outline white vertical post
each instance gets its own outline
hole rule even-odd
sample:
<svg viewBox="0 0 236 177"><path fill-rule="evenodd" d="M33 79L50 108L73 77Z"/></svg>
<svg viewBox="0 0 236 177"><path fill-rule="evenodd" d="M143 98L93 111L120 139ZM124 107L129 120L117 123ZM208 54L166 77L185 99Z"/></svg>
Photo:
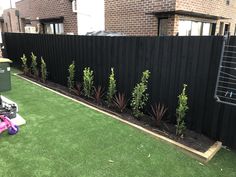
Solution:
<svg viewBox="0 0 236 177"><path fill-rule="evenodd" d="M10 0L10 8L12 8L12 0Z"/></svg>

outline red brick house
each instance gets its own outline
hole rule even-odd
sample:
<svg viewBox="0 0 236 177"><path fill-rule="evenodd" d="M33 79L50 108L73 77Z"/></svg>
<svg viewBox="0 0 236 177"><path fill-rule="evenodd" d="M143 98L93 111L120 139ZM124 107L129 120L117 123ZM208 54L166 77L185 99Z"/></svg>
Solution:
<svg viewBox="0 0 236 177"><path fill-rule="evenodd" d="M5 14L12 13L9 15L3 15L3 21L4 31L13 32L30 32L37 33L60 34L79 34L83 35L89 32L95 31L104 30L104 23L105 19L104 14L104 0L23 0L16 2L16 9L9 9L5 10ZM17 27L18 28L13 28L13 25Z"/></svg>
<svg viewBox="0 0 236 177"><path fill-rule="evenodd" d="M20 25L19 20L20 22L19 15L19 11L14 8L12 8L4 10L1 18L0 19L0 30L3 32L13 32L18 31L16 32L20 31L21 26L20 28L19 23Z"/></svg>
<svg viewBox="0 0 236 177"><path fill-rule="evenodd" d="M127 35L142 35L146 36L167 35L222 35L226 32L230 32L231 34L235 34L236 26L236 1L230 0L105 0L105 25L106 31L121 32Z"/></svg>
<svg viewBox="0 0 236 177"><path fill-rule="evenodd" d="M72 0L49 0L51 1L45 0L22 0L17 2L16 3L16 8L19 10L22 27L24 26L28 26L32 25L37 27L36 30L45 33L52 33L56 34L69 33L77 34L77 15L72 9Z"/></svg>
<svg viewBox="0 0 236 177"><path fill-rule="evenodd" d="M2 31L9 32L31 32L36 33L59 34L77 34L77 16L76 12L72 8L72 4L73 0L23 0L16 2L16 8L12 8L10 9L4 10L1 23Z"/></svg>

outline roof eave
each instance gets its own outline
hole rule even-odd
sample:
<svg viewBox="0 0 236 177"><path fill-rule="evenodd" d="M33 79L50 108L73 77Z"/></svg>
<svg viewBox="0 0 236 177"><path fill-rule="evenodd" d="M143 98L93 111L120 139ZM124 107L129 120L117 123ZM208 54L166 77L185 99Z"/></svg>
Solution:
<svg viewBox="0 0 236 177"><path fill-rule="evenodd" d="M226 19L231 19L226 17L221 16L217 16L208 14L201 13L190 11L178 10L174 10L176 11L168 11L152 12L146 14L153 15L160 17L167 17L175 15L180 15L193 17L200 18L215 20Z"/></svg>

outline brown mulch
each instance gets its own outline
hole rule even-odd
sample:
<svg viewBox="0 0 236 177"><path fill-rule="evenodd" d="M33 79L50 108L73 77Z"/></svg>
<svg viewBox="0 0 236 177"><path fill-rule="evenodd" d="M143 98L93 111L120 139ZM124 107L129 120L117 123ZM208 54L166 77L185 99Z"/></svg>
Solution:
<svg viewBox="0 0 236 177"><path fill-rule="evenodd" d="M70 93L67 87L48 81L45 83L40 82L40 81L28 76L23 75L19 75L21 76L28 79L40 84L48 88L52 89L72 98L76 99L87 104L117 116L123 119L140 126L153 132L161 135L171 139L203 153L207 151L207 150L216 142L203 135L187 129L185 132L184 137L182 138L177 137L175 133L176 129L175 125L166 122L162 122L160 127L156 127L153 120L147 115L144 116L138 120L134 117L132 115L130 110L126 109L124 113L120 113L113 107L107 107L105 102L103 100L101 104L97 105L93 99L88 99L81 95L79 96L75 94L77 93Z"/></svg>

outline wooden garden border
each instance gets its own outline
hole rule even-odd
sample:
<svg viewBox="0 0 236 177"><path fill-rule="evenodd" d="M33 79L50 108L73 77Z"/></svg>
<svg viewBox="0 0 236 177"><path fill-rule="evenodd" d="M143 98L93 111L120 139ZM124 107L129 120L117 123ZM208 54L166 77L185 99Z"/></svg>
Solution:
<svg viewBox="0 0 236 177"><path fill-rule="evenodd" d="M222 145L222 143L218 141L217 141L205 152L204 153L196 150L187 146L172 140L157 133L155 133L144 128L140 126L125 120L115 115L104 111L99 109L80 101L65 95L47 87L41 85L33 81L23 77L15 73L13 75L18 77L40 87L50 91L66 98L85 106L94 110L98 112L102 113L111 117L119 121L128 125L136 128L144 132L153 136L158 139L162 140L168 143L173 145L185 153L186 153L191 156L200 161L206 163L212 159L217 152L221 149Z"/></svg>

